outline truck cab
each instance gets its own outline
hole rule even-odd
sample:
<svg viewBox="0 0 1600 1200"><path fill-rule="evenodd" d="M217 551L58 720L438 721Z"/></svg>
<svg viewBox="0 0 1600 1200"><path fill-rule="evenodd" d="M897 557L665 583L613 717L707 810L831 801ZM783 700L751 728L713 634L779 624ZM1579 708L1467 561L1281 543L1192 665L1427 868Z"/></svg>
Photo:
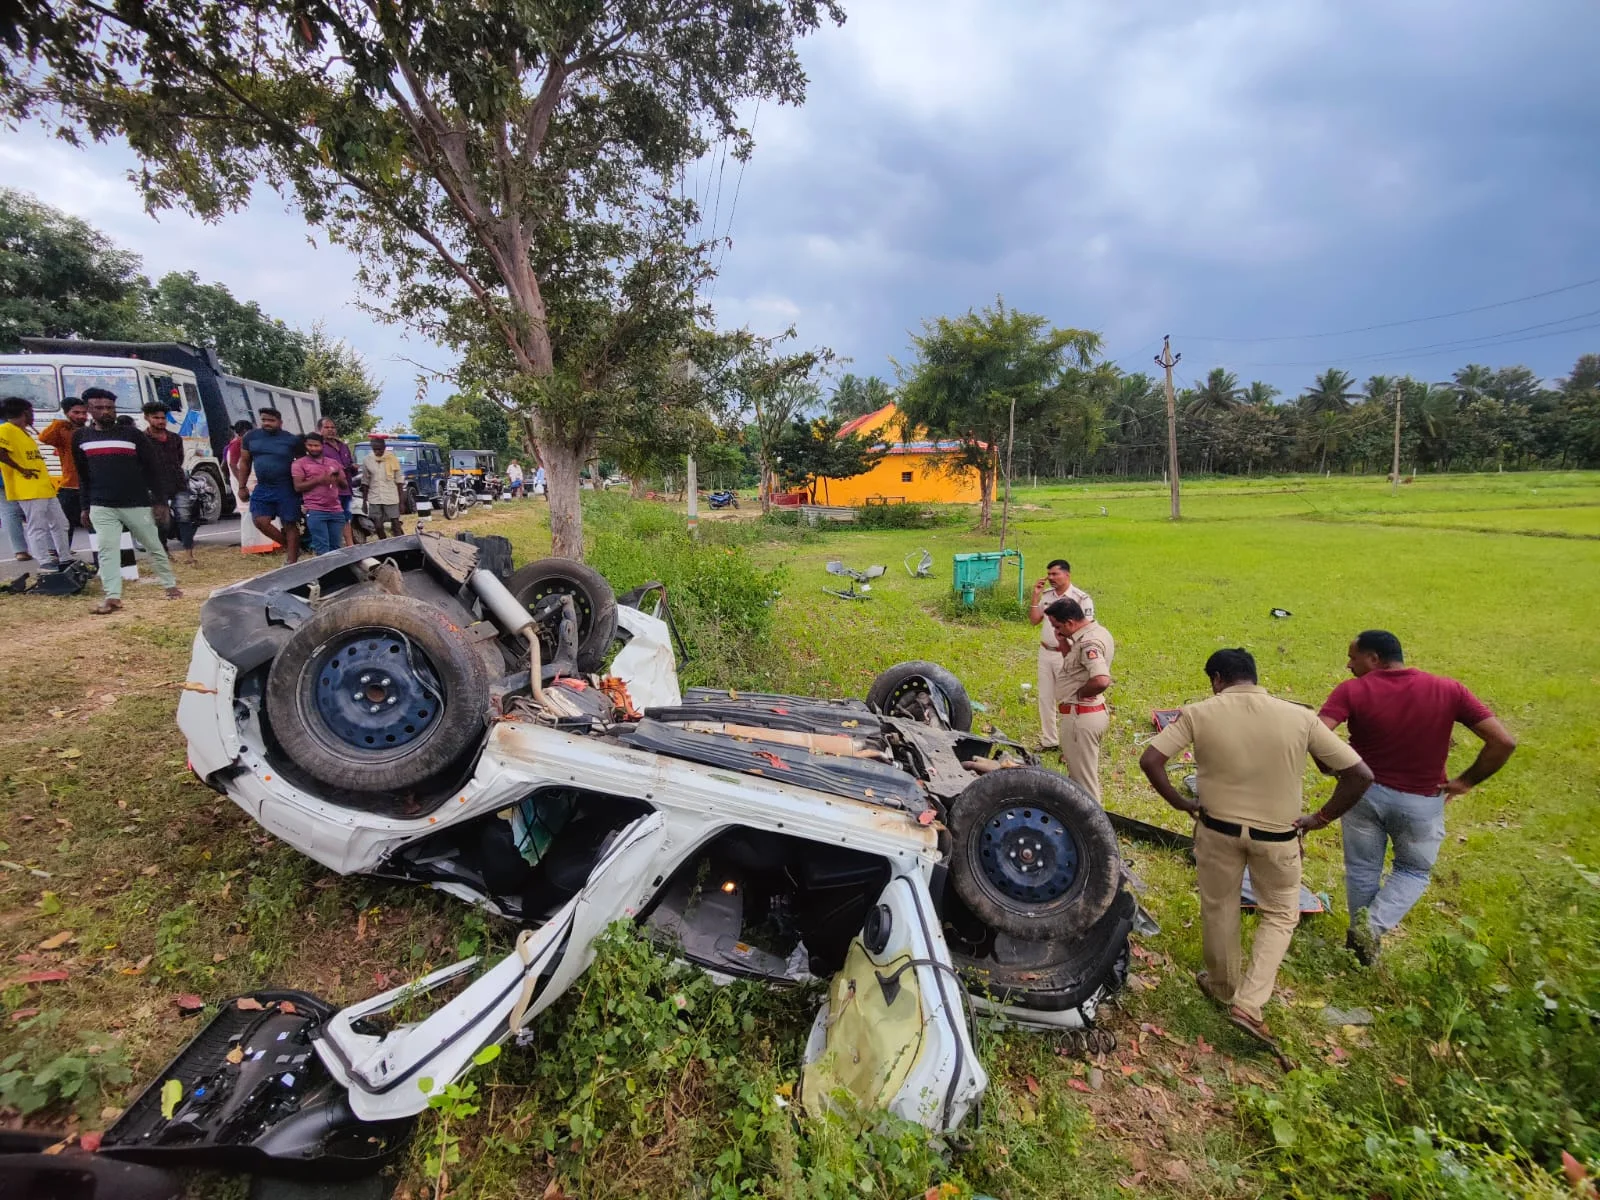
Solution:
<svg viewBox="0 0 1600 1200"><path fill-rule="evenodd" d="M428 515L441 502L449 472L445 453L437 443L429 442L411 434L386 435L387 452L396 455L403 468L405 485L401 498L402 511ZM357 468L371 452L370 442L363 440L352 448Z"/></svg>

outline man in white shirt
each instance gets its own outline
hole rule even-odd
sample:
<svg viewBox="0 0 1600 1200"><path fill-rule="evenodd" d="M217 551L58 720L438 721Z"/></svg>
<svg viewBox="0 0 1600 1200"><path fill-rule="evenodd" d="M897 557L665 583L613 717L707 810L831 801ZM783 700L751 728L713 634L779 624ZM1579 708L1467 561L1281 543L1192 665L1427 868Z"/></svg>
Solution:
<svg viewBox="0 0 1600 1200"><path fill-rule="evenodd" d="M1063 662L1054 628L1045 618L1045 609L1057 600L1070 599L1076 602L1090 621L1096 618L1091 595L1072 584L1070 563L1063 559L1055 559L1048 564L1046 578L1035 582L1028 616L1032 625L1040 627L1036 685L1042 751L1059 749L1057 676Z"/></svg>
<svg viewBox="0 0 1600 1200"><path fill-rule="evenodd" d="M512 498L521 498L523 494L524 480L523 468L517 461L512 460L507 467L507 482L509 493Z"/></svg>

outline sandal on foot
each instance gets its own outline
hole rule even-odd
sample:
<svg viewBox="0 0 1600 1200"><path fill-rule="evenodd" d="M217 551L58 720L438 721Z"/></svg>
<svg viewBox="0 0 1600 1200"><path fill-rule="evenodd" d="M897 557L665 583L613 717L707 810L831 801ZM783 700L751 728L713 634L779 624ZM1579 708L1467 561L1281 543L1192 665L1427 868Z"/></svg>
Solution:
<svg viewBox="0 0 1600 1200"><path fill-rule="evenodd" d="M1273 1037L1264 1021L1252 1017L1237 1005L1229 1006L1227 1017L1229 1022L1261 1044L1273 1054L1281 1068L1287 1072L1295 1069L1297 1065L1286 1053Z"/></svg>
<svg viewBox="0 0 1600 1200"><path fill-rule="evenodd" d="M91 615L108 615L122 610L122 603L120 599L114 598L106 598L90 610Z"/></svg>
<svg viewBox="0 0 1600 1200"><path fill-rule="evenodd" d="M165 595L167 599L174 600L183 598L183 593L180 587L174 586L165 590Z"/></svg>

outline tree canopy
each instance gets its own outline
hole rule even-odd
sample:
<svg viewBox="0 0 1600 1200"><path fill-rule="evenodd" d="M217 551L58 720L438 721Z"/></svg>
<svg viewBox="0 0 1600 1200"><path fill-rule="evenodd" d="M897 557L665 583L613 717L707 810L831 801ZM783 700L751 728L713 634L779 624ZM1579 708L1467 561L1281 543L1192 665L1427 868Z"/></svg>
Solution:
<svg viewBox="0 0 1600 1200"><path fill-rule="evenodd" d="M606 409L629 362L644 357L655 368L687 334L695 289L711 270L694 203L673 186L683 168L721 141L742 161L754 145L738 114L745 101L802 102L806 83L795 40L844 14L833 0L594 0L446 0L373 6L360 0L147 1L107 9L93 0L25 0L19 25L23 54L0 70L0 104L13 120L58 118L66 136L124 136L144 165L139 180L152 209L176 204L208 217L245 204L259 180L294 198L308 219L357 253L373 311L407 323L477 359L538 443L549 478L554 552L582 557L578 468L593 454Z"/></svg>
<svg viewBox="0 0 1600 1200"><path fill-rule="evenodd" d="M977 471L982 496L980 528L988 530L999 455L1007 437L1013 412L1019 430L1041 420L1049 409L1066 399L1069 382L1077 382L1067 372L1088 369L1100 345L1099 335L1085 330L1053 328L1045 317L1010 309L998 298L994 305L956 318L940 318L924 322L923 333L911 338L916 357L901 371L899 417L904 437L924 429L933 439L953 441L956 447L942 456L946 469Z"/></svg>
<svg viewBox="0 0 1600 1200"><path fill-rule="evenodd" d="M149 335L146 295L148 284L140 273L140 259L85 222L43 204L25 193L0 187L0 352L16 352L20 336L72 337L109 340L142 340Z"/></svg>
<svg viewBox="0 0 1600 1200"><path fill-rule="evenodd" d="M871 470L888 450L882 444L859 436L838 436L843 422L838 417L829 415L810 419L803 417L794 418L776 441L775 460L779 480L787 487L804 487L814 504L817 499L816 486L818 478L839 479L852 478Z"/></svg>

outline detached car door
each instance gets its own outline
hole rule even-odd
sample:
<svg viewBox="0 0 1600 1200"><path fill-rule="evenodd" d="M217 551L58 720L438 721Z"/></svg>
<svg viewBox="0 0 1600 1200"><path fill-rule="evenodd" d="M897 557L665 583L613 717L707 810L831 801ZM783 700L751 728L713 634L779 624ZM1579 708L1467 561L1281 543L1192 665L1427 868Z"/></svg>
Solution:
<svg viewBox="0 0 1600 1200"><path fill-rule="evenodd" d="M953 967L925 881L919 872L892 878L848 952L844 967L832 978L826 1003L815 1021L807 1046L801 1092L804 1104L812 1113L845 1100L863 1108L883 1108L933 1129L954 1129L987 1087L987 1076L974 1051L963 982Z"/></svg>
<svg viewBox="0 0 1600 1200"><path fill-rule="evenodd" d="M619 831L596 863L583 890L538 929L522 933L516 950L489 968L459 994L424 1019L400 1026L383 1036L359 1031L365 1020L406 1003L469 972L480 960L472 958L337 1012L323 1026L314 1045L335 1080L347 1087L352 1110L364 1121L386 1120L420 1113L430 1098L467 1071L479 1050L503 1040L552 1003L587 970L593 959L593 943L611 922L634 915L651 860L661 848L666 820L652 812Z"/></svg>

